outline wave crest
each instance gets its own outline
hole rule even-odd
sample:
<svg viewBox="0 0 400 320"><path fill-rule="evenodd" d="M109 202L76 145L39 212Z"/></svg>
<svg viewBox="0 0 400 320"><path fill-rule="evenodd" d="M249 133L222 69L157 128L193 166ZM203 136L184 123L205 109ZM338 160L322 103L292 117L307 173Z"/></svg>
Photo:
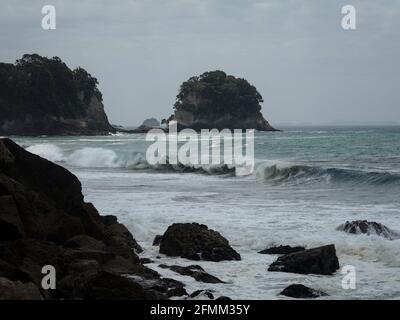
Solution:
<svg viewBox="0 0 400 320"><path fill-rule="evenodd" d="M396 184L400 184L400 175L398 174L387 172L365 171L352 169L338 168L324 168L316 166L299 165L295 165L284 167L280 167L276 164L271 166L266 166L262 168L262 174L264 179L270 181L278 183L285 183L289 182L298 183L303 183L307 182L312 183L317 181L329 183L339 183L341 182L357 184L379 185Z"/></svg>

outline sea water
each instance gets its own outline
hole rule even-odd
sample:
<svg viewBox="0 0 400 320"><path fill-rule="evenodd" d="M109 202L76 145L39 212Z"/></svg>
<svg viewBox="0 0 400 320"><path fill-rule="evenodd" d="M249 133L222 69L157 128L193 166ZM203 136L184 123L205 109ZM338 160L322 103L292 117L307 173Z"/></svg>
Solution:
<svg viewBox="0 0 400 320"><path fill-rule="evenodd" d="M113 214L128 227L145 251L140 255L155 260L149 266L164 276L183 281L189 293L200 288L213 290L215 296L224 295L236 299L284 299L278 294L289 284L300 283L329 293L329 299L400 299L400 240L390 240L374 235L352 235L336 230L337 226L348 221L363 219L380 222L395 231L400 231L400 127L320 127L298 128L290 127L281 132L257 132L255 136L255 150L256 162L254 174L238 178L231 170L208 168L201 170L168 166L150 166L146 163L145 154L150 142L146 142L144 134L124 134L90 137L63 137L15 138L17 142L28 150L63 166L71 171L81 180L85 200L93 203L102 215ZM151 244L156 234L163 234L169 225L178 222L200 222L220 232L242 256L242 261L196 262L208 272L220 278L226 284L206 284L158 267L160 263L188 265L194 261L164 256ZM347 265L354 266L356 271L356 289L346 289L342 287L343 274L339 271L332 276L304 275L266 271L277 256L258 254L260 250L273 245L300 245L309 248L327 244L335 244L341 268Z"/></svg>

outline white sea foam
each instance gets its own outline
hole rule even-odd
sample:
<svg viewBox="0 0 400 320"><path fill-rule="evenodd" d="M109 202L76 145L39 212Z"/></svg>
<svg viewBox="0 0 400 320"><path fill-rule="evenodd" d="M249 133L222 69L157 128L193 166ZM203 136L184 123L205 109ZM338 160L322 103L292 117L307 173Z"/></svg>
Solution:
<svg viewBox="0 0 400 320"><path fill-rule="evenodd" d="M45 143L41 144L36 144L28 147L27 150L28 151L46 159L55 162L60 162L64 160L64 156L60 148L57 146L53 144L48 143Z"/></svg>
<svg viewBox="0 0 400 320"><path fill-rule="evenodd" d="M117 154L114 151L102 148L93 148L85 147L87 148L80 149L76 151L69 155L66 161L68 165L80 167L101 168L114 168L119 167L118 158Z"/></svg>
<svg viewBox="0 0 400 320"><path fill-rule="evenodd" d="M383 172L371 172L362 168L371 168L377 158L371 156L373 161L359 167L360 160L357 156L351 157L354 148L350 147L346 154L340 152L333 156L338 141L333 141L332 148L326 153L327 144L316 153L309 154L309 143L299 149L301 134L278 133L256 137L262 144L254 176L243 178L226 175L222 178L217 175L178 170L149 167L144 158L146 144L137 136L133 138L127 137L126 146L121 145L113 146L113 142L124 143L125 136L103 141L78 141L60 137L55 143L62 149L55 149L38 140L21 141L25 145L32 145L28 150L32 150L44 157L58 159L78 176L82 183L86 201L92 201L102 215L115 214L125 224L145 250L142 255L155 261L150 267L158 271L164 276L182 281L186 284L189 293L199 289L213 289L215 296L226 295L236 299L286 299L278 294L289 284L300 283L327 292L330 296L326 299L400 299L400 284L398 277L400 270L400 240L390 240L373 235L352 235L335 229L346 221L365 219L379 222L396 231L400 230L398 215L400 211L399 185L393 172L398 167L395 153L379 150L379 164ZM211 262L195 261L207 271L228 283L225 284L205 284L158 267L159 263L186 265L193 264L193 261L161 255L151 243L155 235L163 233L169 225L176 222L197 222L206 224L211 228L220 232L242 256L242 261ZM341 286L342 275L338 272L333 276L301 275L267 271L268 265L278 257L271 255L263 255L256 252L272 245L301 245L309 248L334 243L341 266L354 265L357 272L357 290L343 290ZM360 139L358 145L368 145L369 137L362 139L352 133L351 139ZM281 136L291 135L288 140L281 140L276 144L270 144ZM328 156L319 163L312 157ZM377 152L376 148L384 148L384 144L373 147L372 155ZM348 181L360 181L349 185ZM102 140L101 136L92 140ZM47 143L55 141L48 138Z"/></svg>

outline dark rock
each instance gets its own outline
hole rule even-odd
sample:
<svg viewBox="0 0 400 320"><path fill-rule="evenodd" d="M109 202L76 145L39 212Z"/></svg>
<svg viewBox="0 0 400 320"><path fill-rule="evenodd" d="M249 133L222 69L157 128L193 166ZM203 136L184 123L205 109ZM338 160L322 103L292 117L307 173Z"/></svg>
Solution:
<svg viewBox="0 0 400 320"><path fill-rule="evenodd" d="M166 285L157 272L143 266L135 252L142 250L129 231L112 216L101 217L96 209L92 204L84 202L79 180L67 170L59 166L28 152L9 139L0 139L0 277L0 297L7 299L138 299L165 299L169 290L175 290L175 294L179 294L180 287ZM43 278L42 269L46 265L55 266L57 278L57 290L37 291ZM1 292L3 288L10 293ZM124 276L129 274L129 280Z"/></svg>
<svg viewBox="0 0 400 320"><path fill-rule="evenodd" d="M139 284L144 288L148 290L153 290L164 294L168 297L188 295L185 289L185 284L179 281L172 279L168 278L154 279L146 279L138 277L134 277L134 281Z"/></svg>
<svg viewBox="0 0 400 320"><path fill-rule="evenodd" d="M74 237L73 237L66 241L64 245L65 247L74 249L83 248L91 250L104 250L106 247L104 243L98 240L86 235L79 235Z"/></svg>
<svg viewBox="0 0 400 320"><path fill-rule="evenodd" d="M113 300L150 300L161 299L164 297L156 291L150 290L146 290L141 286L132 280L124 277L105 272L100 272L85 281L81 290L81 298L84 299L96 300L100 299Z"/></svg>
<svg viewBox="0 0 400 320"><path fill-rule="evenodd" d="M163 236L161 235L156 235L153 241L153 244L151 245L155 246L159 246L161 243Z"/></svg>
<svg viewBox="0 0 400 320"><path fill-rule="evenodd" d="M38 288L35 284L31 283L23 283L19 281L11 281L8 279L0 277L0 300L41 300L43 299Z"/></svg>
<svg viewBox="0 0 400 320"><path fill-rule="evenodd" d="M111 245L124 246L122 247L128 246L135 249L136 252L139 253L143 252L143 250L133 237L131 233L129 231L123 224L116 222L115 223L111 223L106 226L105 229L105 234L111 241L108 243Z"/></svg>
<svg viewBox="0 0 400 320"><path fill-rule="evenodd" d="M154 263L154 261L149 258L140 258L140 262L143 264L147 264Z"/></svg>
<svg viewBox="0 0 400 320"><path fill-rule="evenodd" d="M276 271L306 274L314 274L331 275L339 268L339 264L334 244L320 247L281 256L273 263L269 266L268 271Z"/></svg>
<svg viewBox="0 0 400 320"><path fill-rule="evenodd" d="M177 297L188 296L188 294L186 290L183 286L179 286L168 290L167 292L167 296L169 297L173 297L175 296Z"/></svg>
<svg viewBox="0 0 400 320"><path fill-rule="evenodd" d="M183 267L183 266L174 265L170 266L162 264L158 266L161 268L168 269L185 276L189 276L194 278L197 281L208 283L224 283L224 282L216 277L211 275L206 272L205 272L203 268L197 265L192 265Z"/></svg>
<svg viewBox="0 0 400 320"><path fill-rule="evenodd" d="M216 299L214 300L216 300L219 301L217 300L221 301L226 300L224 301L232 300L232 299L226 296L221 296Z"/></svg>
<svg viewBox="0 0 400 320"><path fill-rule="evenodd" d="M280 254L285 255L283 254L288 254L296 252L304 251L306 249L303 247L299 246L293 247L286 245L282 245L275 247L271 247L258 252L258 253L263 254Z"/></svg>
<svg viewBox="0 0 400 320"><path fill-rule="evenodd" d="M12 196L10 195L2 195L0 198L0 241L16 240L23 237L25 232L18 212L18 209Z"/></svg>
<svg viewBox="0 0 400 320"><path fill-rule="evenodd" d="M164 234L160 246L160 252L169 256L180 256L187 259L196 260L220 261L225 260L240 260L241 258L239 254L230 246L228 240L227 240L217 232L208 228L207 226L195 223L180 223L169 226Z"/></svg>
<svg viewBox="0 0 400 320"><path fill-rule="evenodd" d="M189 295L190 298L194 298L202 296L204 296L211 300L214 300L214 296L211 291L212 290L198 290Z"/></svg>
<svg viewBox="0 0 400 320"><path fill-rule="evenodd" d="M364 220L358 220L350 222L348 220L346 223L339 226L337 230L346 232L352 234L359 234L376 235L381 236L390 240L399 239L400 235L399 233L389 229L384 225L380 223Z"/></svg>
<svg viewBox="0 0 400 320"><path fill-rule="evenodd" d="M327 296L327 294L321 291L316 290L305 286L300 284L292 284L283 290L280 294L288 297L297 298L316 298L322 296Z"/></svg>

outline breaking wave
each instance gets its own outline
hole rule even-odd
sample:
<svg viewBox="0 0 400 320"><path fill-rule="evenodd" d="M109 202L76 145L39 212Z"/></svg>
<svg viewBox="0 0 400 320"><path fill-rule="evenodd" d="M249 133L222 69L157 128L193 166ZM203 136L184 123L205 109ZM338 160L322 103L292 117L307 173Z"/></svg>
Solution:
<svg viewBox="0 0 400 320"><path fill-rule="evenodd" d="M146 160L143 154L136 152L118 154L114 151L109 149L87 147L80 149L74 151L68 155L64 154L58 146L51 144L38 144L27 147L26 150L30 152L38 155L51 161L75 167L90 168L122 168L134 170L152 170L162 172L198 173L217 175L231 174L234 175L235 171L235 167L224 165L194 165L192 166L180 164L171 164L166 161L166 164L150 165Z"/></svg>
<svg viewBox="0 0 400 320"><path fill-rule="evenodd" d="M294 165L283 167L276 165L266 166L257 169L259 175L261 170L262 177L266 180L278 183L287 183L291 182L296 183L311 183L319 181L329 183L340 183L340 182L356 184L379 185L385 185L400 184L400 175L395 173L387 172L366 171L342 168L325 168L316 166L298 165Z"/></svg>
<svg viewBox="0 0 400 320"><path fill-rule="evenodd" d="M151 170L160 172L201 173L216 175L226 174L235 175L235 167L226 165L195 165L191 166L180 164L168 164L150 165L146 160L144 154L137 152L122 152L118 153L110 149L85 147L74 151L68 154L55 145L51 144L38 144L27 147L27 150L51 161L62 163L76 167L99 168L122 168L134 170ZM296 165L267 161L262 161L256 164L254 175L266 181L276 184L289 184L312 183L320 182L325 183L345 183L371 185L400 185L400 174L388 172L367 171L335 167L325 168L316 166Z"/></svg>

